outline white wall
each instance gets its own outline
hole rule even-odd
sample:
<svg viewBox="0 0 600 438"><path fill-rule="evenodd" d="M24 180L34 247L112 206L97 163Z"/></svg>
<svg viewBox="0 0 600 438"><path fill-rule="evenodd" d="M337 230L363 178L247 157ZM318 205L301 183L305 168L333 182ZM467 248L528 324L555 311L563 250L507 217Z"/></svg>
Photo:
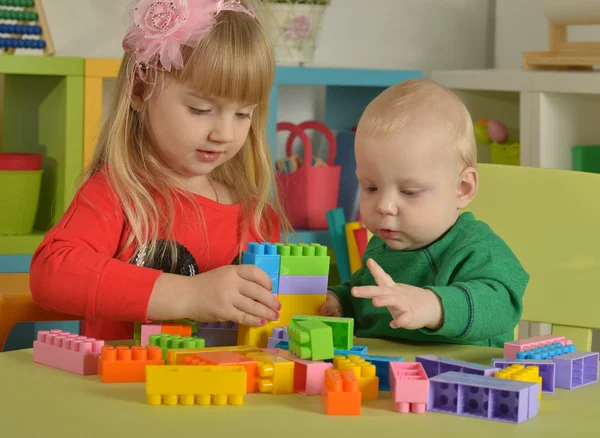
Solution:
<svg viewBox="0 0 600 438"><path fill-rule="evenodd" d="M522 53L529 51L548 51L548 21L544 14L544 0L497 0L495 18L495 67L501 69L522 69ZM568 27L569 40L576 41L595 41L600 42L600 26L595 25L587 26L572 26Z"/></svg>

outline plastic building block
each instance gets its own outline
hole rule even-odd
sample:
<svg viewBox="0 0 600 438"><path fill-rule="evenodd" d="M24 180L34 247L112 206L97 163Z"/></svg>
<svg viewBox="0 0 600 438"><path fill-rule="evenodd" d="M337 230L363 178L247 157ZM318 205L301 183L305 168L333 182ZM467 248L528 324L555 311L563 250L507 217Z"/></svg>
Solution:
<svg viewBox="0 0 600 438"><path fill-rule="evenodd" d="M157 335L161 334L161 330L162 324L158 323L151 324L144 324L140 326L141 331L140 336L140 346L146 346L150 344L149 339L151 335Z"/></svg>
<svg viewBox="0 0 600 438"><path fill-rule="evenodd" d="M379 379L379 391L387 391L391 389L389 385L390 374L390 364L398 362L402 362L405 360L401 357L389 356L381 356L361 355L361 357L375 366L376 370L376 374Z"/></svg>
<svg viewBox="0 0 600 438"><path fill-rule="evenodd" d="M167 365L182 365L183 358L189 355L208 352L223 351L228 351L241 353L256 352L260 350L256 347L250 346L224 346L220 347L197 348L181 349L175 349L167 350Z"/></svg>
<svg viewBox="0 0 600 438"><path fill-rule="evenodd" d="M243 366L246 368L247 376L247 393L253 393L258 391L258 361L249 358L241 353L235 352L229 352L223 351L221 352L211 352L194 354L183 357L181 363L184 365L207 365L230 366Z"/></svg>
<svg viewBox="0 0 600 438"><path fill-rule="evenodd" d="M415 413L425 413L429 395L429 380L421 363L417 362L389 362L389 379L388 383L391 389L392 398L395 404L396 411L400 413L408 413L409 411Z"/></svg>
<svg viewBox="0 0 600 438"><path fill-rule="evenodd" d="M315 276L311 275L297 276L286 276L282 275L279 279L279 286L278 295L298 295L321 294L326 294L328 285L328 276Z"/></svg>
<svg viewBox="0 0 600 438"><path fill-rule="evenodd" d="M289 344L289 351L302 359L318 360L329 359L333 358L333 336L331 327L317 320L307 320L293 323L288 329L290 339Z"/></svg>
<svg viewBox="0 0 600 438"><path fill-rule="evenodd" d="M294 392L306 395L319 395L323 386L325 371L332 368L333 364L322 361L309 361L301 359L284 350L275 348L271 349L265 349L262 351L274 354L294 362Z"/></svg>
<svg viewBox="0 0 600 438"><path fill-rule="evenodd" d="M453 371L476 375L493 376L499 369L475 363L434 355L430 355L428 354L415 357L415 361L422 363L427 375L430 379L435 376L449 371Z"/></svg>
<svg viewBox="0 0 600 438"><path fill-rule="evenodd" d="M351 355L355 355L363 357L363 356L367 355L368 351L368 347L366 346L354 346L349 350L342 350L334 349L334 355L337 356L343 356L347 357Z"/></svg>
<svg viewBox="0 0 600 438"><path fill-rule="evenodd" d="M278 341L273 347L268 347L271 348L275 348L285 350L289 350L289 340L280 340L282 341Z"/></svg>
<svg viewBox="0 0 600 438"><path fill-rule="evenodd" d="M38 332L37 340L33 344L33 358L34 362L60 369L66 371L82 375L93 375L98 373L98 358L104 345L104 341L73 334L59 330L42 330Z"/></svg>
<svg viewBox="0 0 600 438"><path fill-rule="evenodd" d="M268 340L268 348L275 348L275 344L276 345L281 341L289 341L289 337L287 331L287 327L276 327L274 328L273 329L272 335Z"/></svg>
<svg viewBox="0 0 600 438"><path fill-rule="evenodd" d="M244 252L242 256L242 263L255 265L264 270L269 276L272 282L272 293L275 294L279 293L279 286L280 264L281 258L277 250L277 246L274 244L263 242L264 243L249 242L247 251Z"/></svg>
<svg viewBox="0 0 600 438"><path fill-rule="evenodd" d="M218 366L177 366L164 365L160 366L146 366L146 391L148 404L153 405L191 405L195 404L202 405L227 405L242 405L246 390L246 369L241 366L222 367Z"/></svg>
<svg viewBox="0 0 600 438"><path fill-rule="evenodd" d="M214 322L212 323L198 323L196 327L196 336L205 340L205 347L228 346L233 346L237 344L238 330L238 326L233 322Z"/></svg>
<svg viewBox="0 0 600 438"><path fill-rule="evenodd" d="M574 352L551 358L556 363L556 379L555 384L557 388L572 389L598 382L599 372L599 353L595 352Z"/></svg>
<svg viewBox="0 0 600 438"><path fill-rule="evenodd" d="M543 335L505 343L504 346L504 359L517 359L517 353L527 350L533 350L541 347L545 347L554 344L569 345L573 343L563 336L547 335ZM525 356L520 358L526 358Z"/></svg>
<svg viewBox="0 0 600 438"><path fill-rule="evenodd" d="M113 347L111 346L104 346L101 351L101 355L98 361L98 373L100 380L104 383L146 382L146 365L164 365L162 354L162 350L156 346L149 346L145 348L141 346L135 346L131 348L124 346Z"/></svg>
<svg viewBox="0 0 600 438"><path fill-rule="evenodd" d="M290 325L293 317L297 315L320 315L320 309L326 300L326 294L319 295L315 294L307 295L282 295L278 295L278 299L281 305L280 316L277 322L277 326L285 326Z"/></svg>
<svg viewBox="0 0 600 438"><path fill-rule="evenodd" d="M263 393L282 394L289 394L293 393L294 387L294 362L274 354L263 352L253 352L249 353L245 353L247 357L259 361L258 372L259 377L258 384L259 392Z"/></svg>
<svg viewBox="0 0 600 438"><path fill-rule="evenodd" d="M361 393L358 380L353 372L349 370L342 370L330 369L325 372L325 376L321 396L321 401L327 415L352 415L356 416L360 415L361 405Z"/></svg>
<svg viewBox="0 0 600 438"><path fill-rule="evenodd" d="M539 368L536 366L530 365L526 367L521 364L513 364L506 368L499 371L495 373L494 377L512 380L516 380L530 382L539 384L542 389L542 379L539 374ZM538 400L542 400L541 399L542 392L541 389L538 395Z"/></svg>
<svg viewBox="0 0 600 438"><path fill-rule="evenodd" d="M192 337L192 327L191 325L176 323L161 323L161 332L159 333L164 333L174 335L179 335L183 337Z"/></svg>
<svg viewBox="0 0 600 438"><path fill-rule="evenodd" d="M280 276L328 276L330 267L330 258L328 255L328 248L319 244L287 244L289 245L278 244L277 249L278 253L281 257L280 271L279 272Z"/></svg>
<svg viewBox="0 0 600 438"><path fill-rule="evenodd" d="M540 404L538 397L540 386L536 383L499 379L489 376L485 376L455 372L446 372L430 379L430 392L426 410L471 417L516 423L520 423L537 415Z"/></svg>
<svg viewBox="0 0 600 438"><path fill-rule="evenodd" d="M331 317L311 315L295 315L291 321L292 324L299 321L316 320L321 322L331 327L333 334L333 341L334 349L345 350L349 350L353 347L354 331L354 319L350 318Z"/></svg>
<svg viewBox="0 0 600 438"><path fill-rule="evenodd" d="M268 345L268 341L273 329L287 325L281 322L281 316L279 321L268 321L264 326L250 326L242 325L238 326L237 335L237 345L241 345L252 346L262 348L266 348Z"/></svg>
<svg viewBox="0 0 600 438"><path fill-rule="evenodd" d="M554 393L555 389L555 382L556 364L551 360L532 360L510 359L492 359L492 366L498 368L503 369L515 364L521 364L525 366L530 366L530 365L538 367L542 382L542 392L549 393Z"/></svg>
<svg viewBox="0 0 600 438"><path fill-rule="evenodd" d="M376 370L375 366L366 361L361 357L352 355L347 358L342 356L335 357L333 364L334 368L340 370L351 370L357 377L363 400L377 400L379 393L379 379L376 375Z"/></svg>
<svg viewBox="0 0 600 438"><path fill-rule="evenodd" d="M163 358L166 364L167 360L167 350L174 349L204 348L204 339L191 337L183 337L179 335L172 335L164 333L159 335L151 335L149 338L150 345L160 347L163 352Z"/></svg>
<svg viewBox="0 0 600 438"><path fill-rule="evenodd" d="M572 344L562 345L564 344L559 343L552 344L540 347L524 350L516 353L516 359L529 359L542 360L546 359L551 358L576 351L576 346Z"/></svg>

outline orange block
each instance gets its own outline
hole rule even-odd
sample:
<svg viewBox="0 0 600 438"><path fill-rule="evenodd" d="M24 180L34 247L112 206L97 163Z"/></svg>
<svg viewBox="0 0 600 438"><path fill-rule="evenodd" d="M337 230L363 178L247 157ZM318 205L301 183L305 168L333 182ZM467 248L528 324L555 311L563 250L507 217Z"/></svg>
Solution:
<svg viewBox="0 0 600 438"><path fill-rule="evenodd" d="M183 337L188 337L192 336L192 329L191 325L175 323L161 323L161 333L165 333L173 335L180 335Z"/></svg>
<svg viewBox="0 0 600 438"><path fill-rule="evenodd" d="M357 377L351 370L345 370L327 369L325 373L324 383L321 395L321 401L327 415L360 415L361 403L361 394Z"/></svg>
<svg viewBox="0 0 600 438"><path fill-rule="evenodd" d="M253 393L258 391L258 361L236 352L228 351L214 351L216 352L199 353L181 357L181 365L207 365L230 366L242 366L246 368L247 380L247 393Z"/></svg>
<svg viewBox="0 0 600 438"><path fill-rule="evenodd" d="M135 346L131 348L124 346L113 347L111 346L104 346L98 359L98 374L102 382L109 383L146 382L146 365L164 365L164 361L162 357L162 350L156 346L141 347L143 346Z"/></svg>

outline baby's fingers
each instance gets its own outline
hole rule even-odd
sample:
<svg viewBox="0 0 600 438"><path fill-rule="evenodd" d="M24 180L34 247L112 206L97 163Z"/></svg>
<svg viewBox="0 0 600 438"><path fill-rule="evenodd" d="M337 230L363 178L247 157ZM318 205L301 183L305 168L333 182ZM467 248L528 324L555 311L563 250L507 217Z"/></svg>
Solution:
<svg viewBox="0 0 600 438"><path fill-rule="evenodd" d="M398 315L391 321L390 326L390 327L395 329L407 327L411 321L411 313L409 312L404 312L399 315Z"/></svg>
<svg viewBox="0 0 600 438"><path fill-rule="evenodd" d="M378 296L382 296L383 294L382 288L375 286L360 286L358 287L354 287L351 292L354 297L361 298L373 298Z"/></svg>
<svg viewBox="0 0 600 438"><path fill-rule="evenodd" d="M404 311L408 309L404 302L401 298L396 295L389 294L387 295L380 295L373 298L372 302L374 307L387 307L396 311L400 312Z"/></svg>

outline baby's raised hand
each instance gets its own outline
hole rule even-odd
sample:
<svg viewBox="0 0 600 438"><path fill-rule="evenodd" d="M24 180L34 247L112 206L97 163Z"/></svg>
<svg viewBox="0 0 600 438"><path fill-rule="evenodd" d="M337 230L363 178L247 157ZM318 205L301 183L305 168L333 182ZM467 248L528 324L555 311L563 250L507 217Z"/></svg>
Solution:
<svg viewBox="0 0 600 438"><path fill-rule="evenodd" d="M367 266L378 286L361 286L352 288L352 296L359 298L372 299L373 307L387 307L391 314L392 320L390 324L391 328L419 329L425 327L435 330L441 326L443 320L441 300L435 293L429 290L395 282L374 260L368 259Z"/></svg>
<svg viewBox="0 0 600 438"><path fill-rule="evenodd" d="M331 290L327 292L326 302L321 306L320 311L321 315L325 316L338 317L342 317L342 308L340 302L338 298Z"/></svg>

